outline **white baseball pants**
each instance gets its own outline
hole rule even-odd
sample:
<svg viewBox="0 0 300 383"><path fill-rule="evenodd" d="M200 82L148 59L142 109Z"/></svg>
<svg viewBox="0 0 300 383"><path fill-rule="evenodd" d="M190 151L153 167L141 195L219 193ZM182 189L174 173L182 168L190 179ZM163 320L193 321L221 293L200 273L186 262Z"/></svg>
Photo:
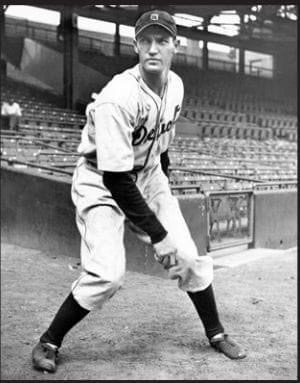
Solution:
<svg viewBox="0 0 300 383"><path fill-rule="evenodd" d="M72 285L73 296L82 307L88 310L100 307L110 298L114 295L121 286L124 279L125 271L124 224L125 216L111 196L110 192L103 184L102 175L95 170L84 158L80 158L73 176L72 191L72 199L76 207L76 221L81 237L81 261L82 271L79 277ZM178 201L171 193L167 178L158 164L153 168L139 172L136 182L138 187L149 206L156 214L177 247L178 251L176 257L177 264L171 267L168 271L170 278L178 280L178 285L182 290L192 292L204 290L213 282L213 261L209 255L199 256L194 242L191 237L189 230L181 212Z"/></svg>

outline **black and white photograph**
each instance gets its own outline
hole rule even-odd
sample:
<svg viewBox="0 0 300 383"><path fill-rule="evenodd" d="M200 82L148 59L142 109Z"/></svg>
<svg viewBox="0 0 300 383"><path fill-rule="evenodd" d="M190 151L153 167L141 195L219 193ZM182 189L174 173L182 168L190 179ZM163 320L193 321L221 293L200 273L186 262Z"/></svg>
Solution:
<svg viewBox="0 0 300 383"><path fill-rule="evenodd" d="M284 2L230 3L183 5L121 5L55 4L1 5L1 381L103 380L223 380L294 381L298 380L297 281L297 169L298 5Z"/></svg>

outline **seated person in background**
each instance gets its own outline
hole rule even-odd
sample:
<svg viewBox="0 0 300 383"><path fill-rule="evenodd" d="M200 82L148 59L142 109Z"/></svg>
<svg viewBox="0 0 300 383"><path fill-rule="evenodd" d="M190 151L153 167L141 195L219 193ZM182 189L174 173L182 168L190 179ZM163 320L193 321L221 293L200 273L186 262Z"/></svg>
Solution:
<svg viewBox="0 0 300 383"><path fill-rule="evenodd" d="M18 130L20 119L22 115L21 109L19 104L11 99L7 102L3 102L1 109L1 118L3 122L3 129L8 128L12 130Z"/></svg>

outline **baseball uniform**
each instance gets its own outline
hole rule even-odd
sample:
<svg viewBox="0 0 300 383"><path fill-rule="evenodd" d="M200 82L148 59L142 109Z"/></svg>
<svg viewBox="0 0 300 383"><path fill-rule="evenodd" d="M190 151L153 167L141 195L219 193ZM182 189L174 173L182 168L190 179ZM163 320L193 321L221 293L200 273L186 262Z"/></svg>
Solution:
<svg viewBox="0 0 300 383"><path fill-rule="evenodd" d="M199 255L183 217L176 198L172 196L166 172L167 152L175 133L175 125L180 113L183 96L183 85L181 79L169 69L177 46L177 30L175 20L166 11L152 10L141 15L136 22L134 48L139 57L139 64L115 76L87 107L86 112L87 120L78 150L81 155L74 172L72 184L72 198L76 208L76 220L81 236L81 256L82 272L72 286L72 290L58 310L50 325L32 351L32 361L35 368L52 372L56 372L58 351L67 332L86 316L93 308L99 308L114 295L123 283L125 272L124 223L126 216L140 230L144 233L155 249L155 258L167 270L171 279L178 279L178 285L191 299L203 324L210 344L219 351L234 359L245 357L244 351L224 333L224 328L219 319L212 286L213 266L211 257Z"/></svg>
<svg viewBox="0 0 300 383"><path fill-rule="evenodd" d="M156 215L178 248L175 264L167 270L171 279L178 279L179 287L185 291L201 291L211 284L213 277L213 268L211 256L199 256L179 207L178 201L171 193L167 178L161 168L160 155L167 150L175 134L175 125L180 113L184 91L181 79L174 72L169 71L167 84L162 98L152 91L142 79L138 64L113 78L86 109L87 122L82 132L82 136L78 151L82 156L79 160L73 177L72 190L72 198L76 208L76 220L81 237L81 251L82 273L72 286L72 293L80 305L89 310L99 307L119 289L123 282L125 271L125 252L123 240L125 216L103 181L103 172L130 172L138 188L149 207Z"/></svg>

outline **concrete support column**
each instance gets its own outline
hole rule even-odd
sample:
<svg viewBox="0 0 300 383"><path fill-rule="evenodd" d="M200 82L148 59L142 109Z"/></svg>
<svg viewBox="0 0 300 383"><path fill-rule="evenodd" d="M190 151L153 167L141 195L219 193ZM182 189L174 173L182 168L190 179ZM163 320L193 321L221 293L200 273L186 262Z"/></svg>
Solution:
<svg viewBox="0 0 300 383"><path fill-rule="evenodd" d="M120 56L120 24L116 23L116 28L114 42L114 54L116 57Z"/></svg>
<svg viewBox="0 0 300 383"><path fill-rule="evenodd" d="M5 12L6 6L2 5L0 7L0 23L1 41L1 45L3 49L3 43L5 39Z"/></svg>
<svg viewBox="0 0 300 383"><path fill-rule="evenodd" d="M203 70L207 71L209 67L208 60L209 60L208 57L208 53L207 40L204 40L203 43L203 49L202 62L202 66Z"/></svg>
<svg viewBox="0 0 300 383"><path fill-rule="evenodd" d="M78 38L77 17L74 13L74 6L64 6L63 10L61 14L61 23L60 28L62 32L63 38L63 78L64 100L64 104L65 108L75 109L76 103L78 96Z"/></svg>
<svg viewBox="0 0 300 383"><path fill-rule="evenodd" d="M6 46L6 42L5 23L5 11L8 6L6 5L1 5L0 8L0 22L1 44L1 48L3 56L2 58L1 56L1 80L3 84L6 80L7 70L7 65L5 56Z"/></svg>
<svg viewBox="0 0 300 383"><path fill-rule="evenodd" d="M245 71L245 52L244 48L240 46L239 51L239 73L240 75L244 75Z"/></svg>
<svg viewBox="0 0 300 383"><path fill-rule="evenodd" d="M114 39L114 56L116 57L120 56L120 24L118 23L116 23L116 27ZM116 5L116 6L117 11L120 7L120 5Z"/></svg>
<svg viewBox="0 0 300 383"><path fill-rule="evenodd" d="M245 50L241 43L240 45L239 48L239 73L240 75L244 75L245 71ZM244 33L245 30L244 15L242 12L240 15L239 13L240 21L240 25L241 33Z"/></svg>
<svg viewBox="0 0 300 383"><path fill-rule="evenodd" d="M208 70L209 68L209 61L208 46L208 42L206 38L203 40L202 61L202 67L204 71ZM205 18L203 24L205 34L206 33L208 32L208 27L210 20L210 18Z"/></svg>

